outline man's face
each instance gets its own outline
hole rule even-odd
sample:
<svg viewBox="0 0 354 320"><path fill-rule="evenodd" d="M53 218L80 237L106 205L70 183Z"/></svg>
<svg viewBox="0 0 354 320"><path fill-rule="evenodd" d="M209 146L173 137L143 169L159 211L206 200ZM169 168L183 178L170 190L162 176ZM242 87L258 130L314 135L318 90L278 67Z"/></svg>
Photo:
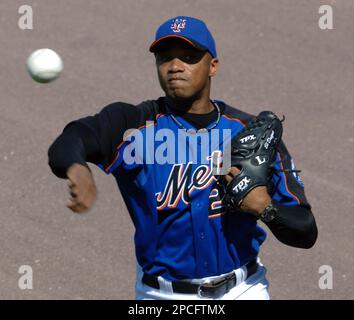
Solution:
<svg viewBox="0 0 354 320"><path fill-rule="evenodd" d="M164 42L156 53L156 63L160 85L168 97L178 100L186 100L198 97L204 93L209 94L210 83L210 79L216 72L218 61L217 59L212 59L211 55L207 52L198 50L184 41L177 39L164 40Z"/></svg>

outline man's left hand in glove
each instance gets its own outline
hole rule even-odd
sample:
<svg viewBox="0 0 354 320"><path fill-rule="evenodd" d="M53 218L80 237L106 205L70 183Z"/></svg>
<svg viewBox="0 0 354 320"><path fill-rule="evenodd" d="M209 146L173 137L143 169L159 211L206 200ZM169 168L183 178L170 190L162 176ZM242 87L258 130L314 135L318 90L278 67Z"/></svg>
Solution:
<svg viewBox="0 0 354 320"><path fill-rule="evenodd" d="M268 193L266 186L259 186L250 191L245 197L242 202L239 208L242 211L248 212L252 213L256 215L261 214L265 209L271 202L271 198ZM227 183L231 182L236 175L240 173L239 169L235 167L232 167L229 173L224 177Z"/></svg>

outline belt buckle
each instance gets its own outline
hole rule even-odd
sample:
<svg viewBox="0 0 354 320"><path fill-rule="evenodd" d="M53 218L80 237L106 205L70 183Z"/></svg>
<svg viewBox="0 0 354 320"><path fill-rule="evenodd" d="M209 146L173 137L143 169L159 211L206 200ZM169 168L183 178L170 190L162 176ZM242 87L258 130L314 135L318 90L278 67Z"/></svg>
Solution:
<svg viewBox="0 0 354 320"><path fill-rule="evenodd" d="M198 290L198 296L204 298L211 298L215 299L220 297L229 291L233 286L230 286L231 281L233 277L235 277L234 273L226 276L220 280L216 279L217 280L208 280L199 285Z"/></svg>

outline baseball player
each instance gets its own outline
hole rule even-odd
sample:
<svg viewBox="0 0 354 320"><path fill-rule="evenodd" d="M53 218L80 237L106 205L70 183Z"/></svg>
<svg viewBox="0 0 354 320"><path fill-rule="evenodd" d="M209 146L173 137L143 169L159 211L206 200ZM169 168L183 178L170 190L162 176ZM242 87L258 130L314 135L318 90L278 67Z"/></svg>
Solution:
<svg viewBox="0 0 354 320"><path fill-rule="evenodd" d="M210 98L211 80L218 71L219 61L213 36L204 22L196 18L180 16L162 23L149 50L154 54L159 82L166 95L155 100L145 101L137 105L121 102L112 103L96 114L70 122L50 147L48 153L50 166L55 175L69 181L70 200L67 205L73 212L83 212L91 208L96 197L96 186L87 162L98 165L105 173L114 175L135 228L135 250L137 262L136 283L136 299L269 299L266 271L259 258L259 250L266 237L266 231L257 222L262 220L278 240L290 246L308 248L313 246L317 237L317 227L304 191L304 187L288 151L282 141L276 148L270 144L275 140L274 131L264 140L265 150L275 149L274 160L263 172L273 172L267 178L272 188L266 183L255 184L250 188L252 177L235 164L224 174L216 175L226 163L227 145L247 129L254 133L241 137L242 148L265 136L260 130L270 128L261 118L254 117L221 101ZM241 201L224 203L225 193L229 192L229 199L233 199L242 191ZM273 156L261 157L257 155L258 165L270 162ZM233 146L231 152L238 152L239 148ZM243 174L242 180L235 182ZM231 185L231 191L226 188Z"/></svg>

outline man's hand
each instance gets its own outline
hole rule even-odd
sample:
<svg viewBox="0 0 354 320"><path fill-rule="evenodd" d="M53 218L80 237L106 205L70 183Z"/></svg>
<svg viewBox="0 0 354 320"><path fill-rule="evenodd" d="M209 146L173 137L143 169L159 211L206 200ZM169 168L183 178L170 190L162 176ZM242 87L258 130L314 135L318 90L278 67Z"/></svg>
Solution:
<svg viewBox="0 0 354 320"><path fill-rule="evenodd" d="M256 215L261 214L264 210L271 202L271 198L267 192L267 188L264 186L257 186L253 190L249 192L243 200L240 206L241 211L250 212ZM231 167L229 174L224 177L228 184L236 175L240 173L239 169L235 167Z"/></svg>
<svg viewBox="0 0 354 320"><path fill-rule="evenodd" d="M67 207L73 211L79 213L86 211L91 208L96 198L97 191L93 177L90 171L86 166L80 164L74 163L67 171L67 177L69 181L68 184L71 197L67 203Z"/></svg>

